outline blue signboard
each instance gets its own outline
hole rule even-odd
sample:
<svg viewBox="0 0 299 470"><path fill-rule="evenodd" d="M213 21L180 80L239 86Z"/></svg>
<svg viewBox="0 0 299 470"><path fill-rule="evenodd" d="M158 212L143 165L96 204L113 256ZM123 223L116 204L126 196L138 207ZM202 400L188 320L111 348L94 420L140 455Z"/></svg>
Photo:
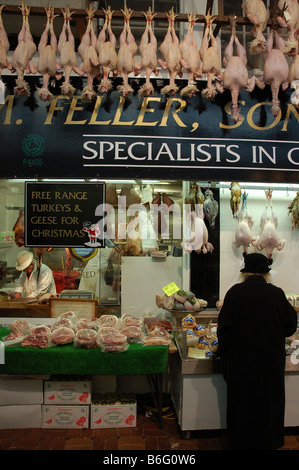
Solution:
<svg viewBox="0 0 299 470"><path fill-rule="evenodd" d="M155 81L155 93L149 97L139 97L137 90L126 99L118 92L116 85L108 94L98 95L90 104L81 100L82 79L73 79L77 91L73 97L62 96L57 85L50 102L42 102L35 93L39 78L28 77L32 92L30 97L18 97L13 94L14 79L8 79L5 103L0 106L0 145L2 158L5 162L1 171L2 177L41 177L54 178L65 177L96 178L154 178L181 179L259 181L280 181L297 182L299 177L299 113L289 98L294 90L290 89L280 93L280 112L276 118L271 114L271 91L268 86L263 90L255 89L252 93L242 90L239 96L239 105L243 120L236 123L231 118L231 97L229 91L216 95L214 101L203 98L200 92L192 98L184 98L179 93L173 97L162 95ZM199 89L204 88L205 82L198 82Z"/></svg>

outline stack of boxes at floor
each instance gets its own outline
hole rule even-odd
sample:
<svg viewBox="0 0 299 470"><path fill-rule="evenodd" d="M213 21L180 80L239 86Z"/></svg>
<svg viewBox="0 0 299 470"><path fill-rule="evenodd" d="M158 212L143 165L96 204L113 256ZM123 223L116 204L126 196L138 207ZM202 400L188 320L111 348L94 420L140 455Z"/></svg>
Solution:
<svg viewBox="0 0 299 470"><path fill-rule="evenodd" d="M109 400L106 395L92 394L92 380L81 379L77 380L65 380L53 379L47 380L35 378L17 377L0 377L0 429L32 428L63 429L83 429L87 428L96 429L116 427L136 427L136 398L130 394L109 394Z"/></svg>

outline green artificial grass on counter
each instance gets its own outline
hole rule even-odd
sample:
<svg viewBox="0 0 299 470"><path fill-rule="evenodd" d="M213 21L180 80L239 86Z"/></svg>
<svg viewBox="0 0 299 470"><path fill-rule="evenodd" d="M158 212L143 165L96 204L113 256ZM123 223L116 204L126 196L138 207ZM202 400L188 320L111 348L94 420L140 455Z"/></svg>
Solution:
<svg viewBox="0 0 299 470"><path fill-rule="evenodd" d="M100 348L88 349L77 348L72 345L67 345L55 346L44 349L16 347L6 347L4 353L4 364L0 364L0 374L84 374L100 375L139 374L153 374L165 372L167 368L168 356L168 346L144 346L141 344L130 344L128 349L123 352L102 352ZM0 338L4 338L11 331L6 328L0 326Z"/></svg>

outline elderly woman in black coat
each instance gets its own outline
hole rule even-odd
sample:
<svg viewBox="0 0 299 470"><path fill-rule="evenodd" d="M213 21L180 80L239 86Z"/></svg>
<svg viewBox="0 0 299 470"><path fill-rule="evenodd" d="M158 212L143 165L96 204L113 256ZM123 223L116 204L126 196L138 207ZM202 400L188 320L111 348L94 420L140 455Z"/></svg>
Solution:
<svg viewBox="0 0 299 470"><path fill-rule="evenodd" d="M285 387L284 379L285 363L285 338L295 333L297 326L297 313L288 301L282 289L268 282L270 267L268 258L261 254L253 253L245 255L245 266L241 271L246 276L244 281L231 287L226 294L218 319L218 351L217 355L221 358L223 375L227 385L227 421L228 443L229 449L257 449L266 450L277 449L284 444Z"/></svg>

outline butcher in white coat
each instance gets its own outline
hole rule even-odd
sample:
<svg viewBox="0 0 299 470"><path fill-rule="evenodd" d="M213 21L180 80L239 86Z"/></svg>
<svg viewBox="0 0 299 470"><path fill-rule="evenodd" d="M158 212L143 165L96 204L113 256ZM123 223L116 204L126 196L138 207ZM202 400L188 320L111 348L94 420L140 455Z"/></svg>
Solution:
<svg viewBox="0 0 299 470"><path fill-rule="evenodd" d="M47 265L41 263L40 269L38 269L37 263L33 258L33 253L28 251L22 251L17 255L16 268L18 271L22 271L16 282L16 286L14 290L14 297L17 298L23 297L30 298L39 298L46 294L56 295L56 287L52 271Z"/></svg>

